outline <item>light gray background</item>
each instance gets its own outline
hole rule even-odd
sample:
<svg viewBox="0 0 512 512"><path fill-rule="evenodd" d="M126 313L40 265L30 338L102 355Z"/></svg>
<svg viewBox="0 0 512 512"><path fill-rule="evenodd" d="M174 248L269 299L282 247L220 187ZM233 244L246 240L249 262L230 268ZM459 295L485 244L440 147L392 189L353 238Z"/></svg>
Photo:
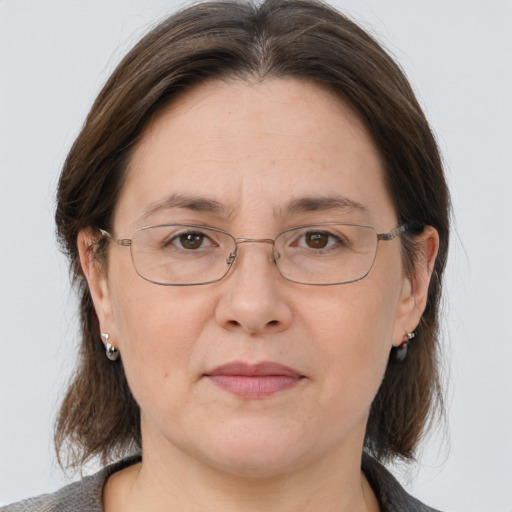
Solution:
<svg viewBox="0 0 512 512"><path fill-rule="evenodd" d="M512 2L508 0L340 0L333 2L373 32L398 59L414 85L440 142L453 195L455 227L447 279L446 319L443 329L446 347L448 382L449 429L444 441L438 432L425 446L419 465L407 470L395 468L403 482L422 500L445 511L484 512L512 512L512 350L510 321L512 302L512 171ZM87 0L0 0L0 436L0 504L57 488L67 481L55 464L51 443L52 421L65 382L72 370L76 338L75 298L69 289L66 263L55 247L53 228L54 191L60 167L94 97L116 63L149 26L182 3L169 0Z"/></svg>

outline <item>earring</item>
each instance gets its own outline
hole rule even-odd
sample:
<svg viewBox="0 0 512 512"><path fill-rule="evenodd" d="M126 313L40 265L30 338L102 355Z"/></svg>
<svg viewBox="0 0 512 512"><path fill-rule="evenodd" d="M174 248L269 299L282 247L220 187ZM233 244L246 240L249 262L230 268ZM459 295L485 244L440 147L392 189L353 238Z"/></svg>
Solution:
<svg viewBox="0 0 512 512"><path fill-rule="evenodd" d="M396 348L396 353L395 353L397 361L402 361L406 358L410 341L411 340L416 336L415 332L409 332L404 335L404 338L401 344L397 347Z"/></svg>
<svg viewBox="0 0 512 512"><path fill-rule="evenodd" d="M113 361L117 360L119 356L119 352L109 341L110 335L107 333L101 333L101 337L104 341L103 342L104 345L106 350L106 354L107 358L111 361Z"/></svg>

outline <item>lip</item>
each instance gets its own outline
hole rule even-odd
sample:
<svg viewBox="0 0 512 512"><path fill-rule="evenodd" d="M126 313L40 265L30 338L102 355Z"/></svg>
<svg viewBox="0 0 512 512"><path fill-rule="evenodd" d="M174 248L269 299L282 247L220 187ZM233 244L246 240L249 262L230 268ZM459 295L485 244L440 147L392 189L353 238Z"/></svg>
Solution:
<svg viewBox="0 0 512 512"><path fill-rule="evenodd" d="M204 376L217 386L226 391L239 397L251 399L264 398L290 389L296 386L305 378L300 372L290 367L274 362L263 362L256 364L251 364L237 361L222 365L204 374Z"/></svg>

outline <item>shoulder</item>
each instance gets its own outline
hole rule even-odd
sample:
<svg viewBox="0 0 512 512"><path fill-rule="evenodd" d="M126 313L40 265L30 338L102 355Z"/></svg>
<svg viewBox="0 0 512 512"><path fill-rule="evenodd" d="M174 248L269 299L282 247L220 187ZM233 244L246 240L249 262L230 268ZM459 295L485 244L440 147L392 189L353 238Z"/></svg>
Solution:
<svg viewBox="0 0 512 512"><path fill-rule="evenodd" d="M363 454L362 469L380 503L382 512L441 512L422 503L407 493L393 475L382 465L374 459L366 454Z"/></svg>
<svg viewBox="0 0 512 512"><path fill-rule="evenodd" d="M53 493L41 495L37 497L26 499L12 504L1 509L1 512L102 512L102 493L104 485L108 477L113 473L140 461L140 457L136 456L125 459L105 467L94 475L85 477L79 481L70 484Z"/></svg>
<svg viewBox="0 0 512 512"><path fill-rule="evenodd" d="M51 494L46 494L16 502L2 509L2 512L69 512L73 511L88 512L101 512L101 490L100 481L104 483L105 479L101 477L101 472L93 476L83 478L82 480L68 485Z"/></svg>

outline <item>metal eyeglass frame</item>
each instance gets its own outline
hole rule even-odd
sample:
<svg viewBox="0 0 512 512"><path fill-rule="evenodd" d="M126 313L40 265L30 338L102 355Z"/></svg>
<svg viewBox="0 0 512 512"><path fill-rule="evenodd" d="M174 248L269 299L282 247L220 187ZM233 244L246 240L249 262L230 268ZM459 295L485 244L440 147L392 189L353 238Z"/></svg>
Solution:
<svg viewBox="0 0 512 512"><path fill-rule="evenodd" d="M382 233L378 233L374 227L366 225L350 223L330 222L307 224L292 227L282 231L273 239L236 238L226 231L218 228L195 224L170 223L144 226L138 229L132 234L132 238L117 239L107 231L101 228L96 228L105 238L118 245L124 247L130 247L130 252L132 263L137 274L143 279L154 284L162 286L192 286L210 284L220 281L229 273L238 254L237 249L238 245L246 243L265 243L270 244L274 247L275 241L278 237L287 232L298 229L310 227L335 225L356 226L370 229L374 231L377 237L377 241L391 241L408 230L414 228L413 224L406 223L388 232ZM140 273L135 265L131 249L133 236L140 231L156 227L164 227L167 226L183 226L219 232L229 236L235 242L235 250L228 256L226 272L220 277L216 279L202 282L186 283L164 283L150 279ZM347 281L328 283L310 283L291 279L282 274L274 256L274 261L281 276L288 281L300 284L315 286L327 286L345 284L359 281L365 278L370 272L373 266L377 252L376 249L373 261L366 273L360 277Z"/></svg>

